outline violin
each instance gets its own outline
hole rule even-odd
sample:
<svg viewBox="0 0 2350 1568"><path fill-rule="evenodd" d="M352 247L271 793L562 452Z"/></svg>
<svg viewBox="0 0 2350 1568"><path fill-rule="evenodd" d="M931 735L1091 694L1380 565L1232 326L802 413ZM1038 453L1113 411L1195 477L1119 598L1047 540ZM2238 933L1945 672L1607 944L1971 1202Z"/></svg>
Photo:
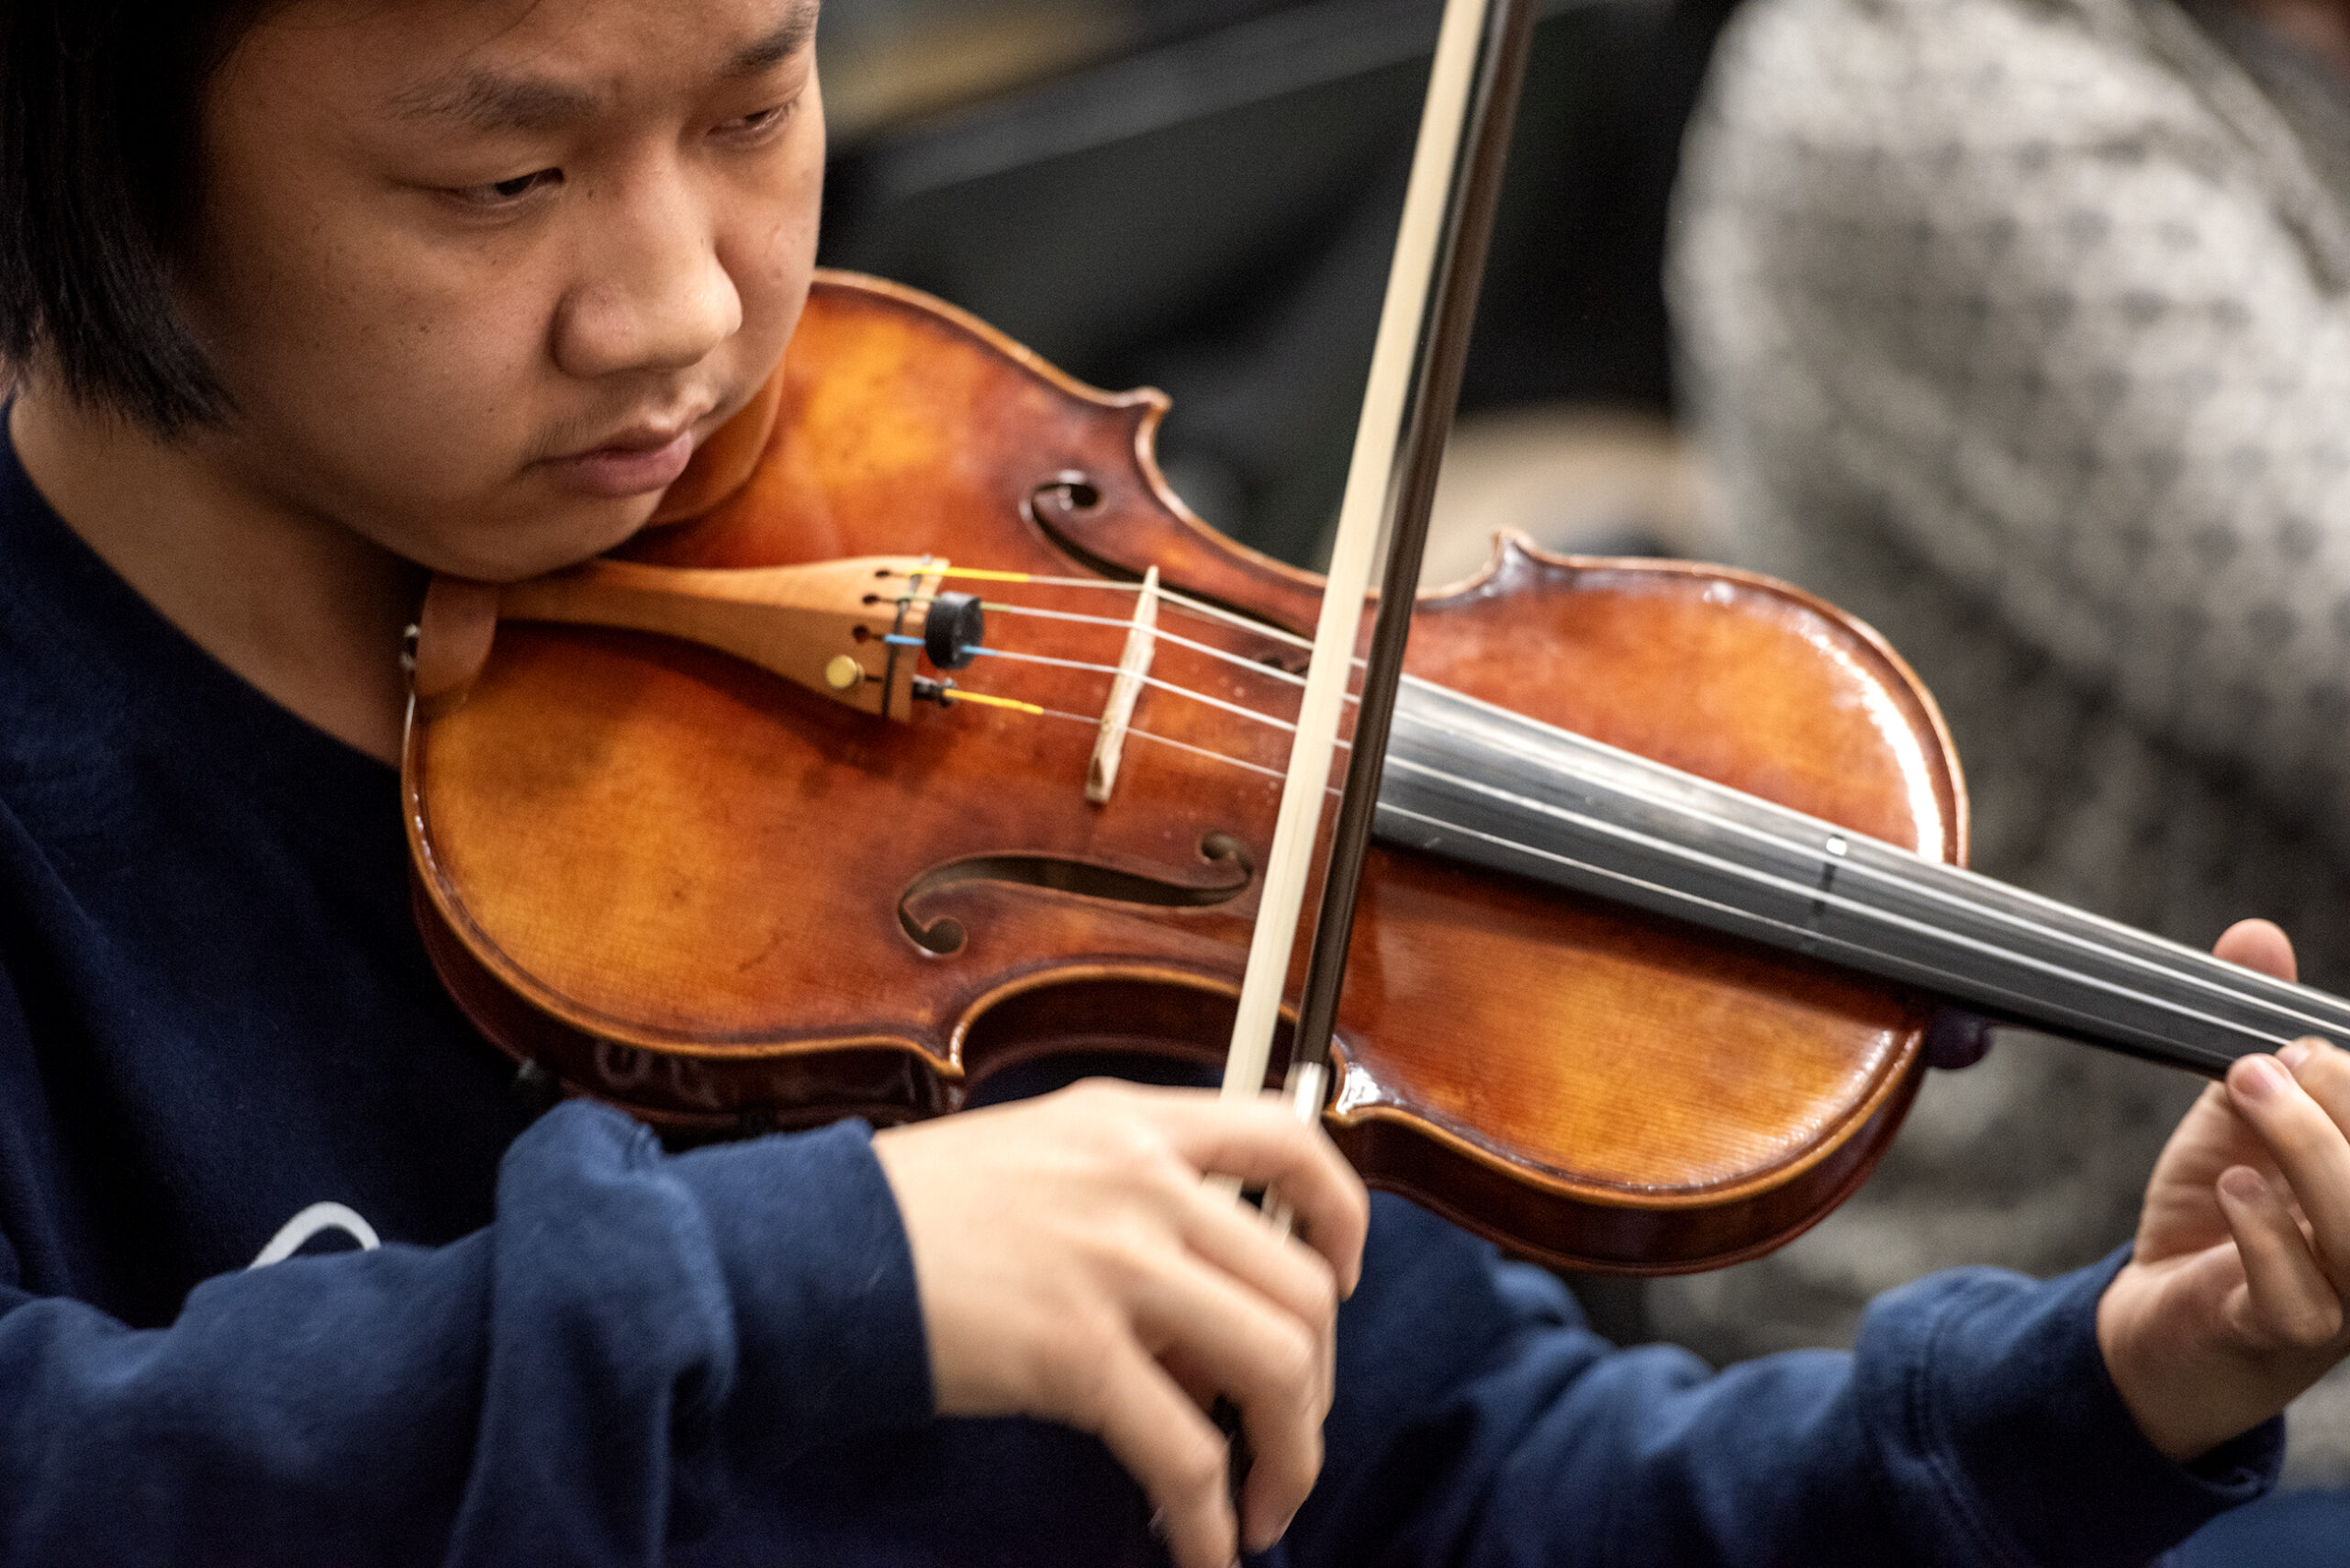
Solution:
<svg viewBox="0 0 2350 1568"><path fill-rule="evenodd" d="M1171 493L1152 455L1165 397L1097 392L944 302L875 279L822 273L778 375L699 454L645 532L614 556L520 585L434 582L417 628L403 779L420 928L444 984L532 1092L593 1094L687 1137L949 1114L1008 1066L1104 1050L1225 1067L1227 1091L1255 1092L1286 991L1292 1103L1322 1122L1365 1178L1553 1264L1651 1273L1714 1268L1782 1245L1855 1190L1890 1143L1950 1017L2008 1019L2209 1074L2309 1033L2350 1040L2350 1005L1965 873L1965 788L1932 698L1868 627L1791 587L1719 566L1552 556L1509 539L1472 582L1413 599L1414 580L1531 13L1525 0L1449 0L1330 587L1219 536ZM1368 645L1356 625L1382 521L1399 536ZM1344 731L1342 808L1320 810Z"/></svg>
<svg viewBox="0 0 2350 1568"><path fill-rule="evenodd" d="M441 976L488 1037L537 1074L687 1133L946 1114L995 1071L1042 1056L1108 1051L1220 1061L1250 934L1320 583L1215 534L1170 492L1150 455L1165 398L1086 388L969 316L894 284L824 274L771 392L712 453L748 474L692 521L648 532L616 558L502 590L438 584L426 615L403 772L420 922ZM1815 1222L1865 1178L1920 1082L1936 1008L1945 1001L2205 1071L2311 1031L2350 1037L2350 1006L1964 873L1967 807L1959 765L1928 692L1874 633L1796 588L1718 566L1555 557L1507 540L1478 578L1420 599L1339 1012L1326 1126L1364 1175L1531 1255L1580 1267L1683 1271L1762 1253ZM680 487L681 509L729 476L715 461Z"/></svg>

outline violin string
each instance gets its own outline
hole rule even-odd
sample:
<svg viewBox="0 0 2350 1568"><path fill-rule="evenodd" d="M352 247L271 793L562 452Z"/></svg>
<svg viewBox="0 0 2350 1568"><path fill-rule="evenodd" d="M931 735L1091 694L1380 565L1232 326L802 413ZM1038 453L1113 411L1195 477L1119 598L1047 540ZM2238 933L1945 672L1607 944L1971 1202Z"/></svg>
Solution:
<svg viewBox="0 0 2350 1568"><path fill-rule="evenodd" d="M1299 688L1305 686L1304 676L1156 627L1142 627L1143 631L1157 642L1171 644L1269 678ZM1136 630L1133 621L983 600L983 609L990 613L1035 618L1127 631ZM1350 704L1359 703L1359 697L1351 693L1344 700Z"/></svg>
<svg viewBox="0 0 2350 1568"><path fill-rule="evenodd" d="M911 573L885 571L878 575L884 578L949 578L1139 595L1145 585L1102 578L1047 576L973 568L950 567ZM1164 587L1158 591L1161 601L1187 613L1298 648L1311 650L1312 639ZM1359 656L1350 662L1360 668L1365 661Z"/></svg>
<svg viewBox="0 0 2350 1568"><path fill-rule="evenodd" d="M1658 894L1681 903L1705 905L1747 921L1777 928L1792 939L1784 945L1785 950L1800 952L1802 940L1820 941L1819 934L1738 906L1698 896L1671 884L1599 865L1505 835L1493 834L1414 811L1390 806L1403 815L1533 857L1550 860L1600 879ZM2221 1032L2247 1035L2282 1044L2288 1036L2267 1034L2208 1014L2178 1002L2053 963L1991 948L1999 956L2015 958L2055 978L2111 993L2161 1013L2204 1023ZM1753 883L1774 880L1764 874L1684 851L1665 841L1651 841L1669 858L1708 861L1708 868ZM1828 901L1866 920L1879 917L1880 912L1832 894ZM1952 933L1938 930L1934 934L1968 946L1987 947ZM1896 924L1917 924L1888 914L1882 918ZM1901 957L1877 948L1880 957Z"/></svg>
<svg viewBox="0 0 2350 1568"><path fill-rule="evenodd" d="M2243 1036L2280 1045L2292 1036L2217 1016L2181 1001L2087 972L2058 959L2039 958L1896 913L1844 894L1795 884L1783 877L1684 846L1667 838L1569 812L1571 816L1637 841L1667 860L1837 908L1866 927L1909 932L2019 963L2059 980L2115 996L2161 1014L2202 1024L2221 1035ZM1552 861L1589 875L1681 902L1701 903L1786 933L1789 950L1802 951L1802 943L1841 940L1764 914L1701 897L1678 887L1604 866L1516 837L1494 834L1438 816L1390 804L1388 811L1525 856ZM2339 1020L2327 1020L2247 988L2264 977L2246 970L2240 978L2217 969L2221 978L2247 982L2244 988L2193 972L2163 969L2131 953L2091 948L2092 952L2205 991L2226 1002L2326 1034L2340 1033ZM1128 735L1276 779L1284 777L1280 770L1135 726ZM1100 719L959 688L954 698L1098 729ZM2083 937L2001 910L1968 908L1970 913L1988 914L2061 946L2087 946ZM1480 781L1411 759L1396 758L1398 765L1473 793L1494 793ZM1848 879L1899 881L1897 876L1863 863L1846 861L1841 868ZM1910 879L1903 889L1953 903L1954 898ZM1799 851L1804 846L1749 827L1749 835ZM1873 949L1881 956L1916 962L1880 946Z"/></svg>
<svg viewBox="0 0 2350 1568"><path fill-rule="evenodd" d="M1862 883L1908 894L1948 910L2009 928L2024 940L2082 953L2241 1005L2295 1019L2320 1034L2340 1032L2343 1019L2322 1017L2289 1001L2299 988L2194 950L2179 947L2167 964L2119 944L2099 945L2092 937L2046 919L1965 896L1962 884L1945 888L1926 875L1850 857L1838 866L1841 884ZM1984 951L2033 964L2042 962L2020 949L1977 942L1942 927L1854 902L1843 907L1872 920L1977 946ZM2069 911L2074 919L2143 941L2146 935L2081 911ZM1750 827L1750 836L1791 849L1803 850L1803 842L1785 840ZM1957 870L1921 860L1921 867ZM2180 1002L2177 1009L2201 1017ZM1707 820L1737 826L1709 815Z"/></svg>
<svg viewBox="0 0 2350 1568"><path fill-rule="evenodd" d="M1294 732L1294 723L1153 676L1136 677L1142 685L1224 711L1254 722L1287 732ZM1117 677L1126 674L1119 666L1006 649L966 645L963 652L979 656ZM921 638L893 633L881 640L891 645L919 649L926 646Z"/></svg>
<svg viewBox="0 0 2350 1568"><path fill-rule="evenodd" d="M1280 770L1224 753L1181 741L1136 726L1129 726L1126 733L1130 737L1146 740L1207 759L1230 765L1278 780L1284 777ZM1023 704L1024 708L1037 716L1073 722L1093 729L1099 729L1101 719L1062 711ZM969 694L958 688L955 695L958 698Z"/></svg>
<svg viewBox="0 0 2350 1568"><path fill-rule="evenodd" d="M2083 911L2053 906L2054 913L2079 924L2109 931L2114 936L2170 949L2168 966L2110 939L2103 945L2047 917L1966 897L1962 881L1946 886L1922 872L1935 864L1919 859L1919 870L1906 869L1900 862L1879 865L1859 857L1839 862L1838 876L1844 884L1858 881L1913 895L1959 913L1986 918L2042 944L2084 952L2243 1004L2282 1013L2323 1030L2339 1028L2341 1023L2302 1011L2289 1002L2301 989ZM1651 801L1708 828L1799 859L1817 852L1814 839L1684 803ZM1513 745L1506 749L1540 766L1547 766L1541 754ZM1466 788L1483 790L1483 786L1452 778ZM2038 903L2019 890L2001 890ZM1919 925L1919 930L1941 931L1940 927Z"/></svg>
<svg viewBox="0 0 2350 1568"><path fill-rule="evenodd" d="M1569 812L1570 816L1635 840L1670 862L1701 868L1715 875L1835 907L1864 926L1884 930L1903 930L2025 965L2059 980L2116 996L2162 1014L2202 1024L2219 1032L2284 1043L2290 1036L2270 1033L2214 1015L2177 999L2089 973L2058 959L2038 958L1896 913L1844 894L1795 884L1783 877L1688 847L1667 838ZM1528 857L1553 861L1590 875L1685 902L1703 903L1786 932L1797 951L1804 941L1839 940L1769 916L1699 897L1684 889L1600 865L1512 836L1494 834L1441 817L1391 805L1386 810ZM2196 986L2240 1006L2288 1019L2323 1034L2339 1032L2338 1021L2321 1018L2271 998L2197 974L2162 969L2129 953L2100 951L2100 955L2153 970L2157 976ZM1126 733L1135 737L1277 779L1281 770L1134 726ZM1002 709L1098 728L1097 718L958 688L954 697ZM1987 913L2060 946L2085 946L2084 940L2057 927L1997 910L1969 908L1971 913ZM1494 793L1483 782L1411 759L1394 758L1400 766L1473 793ZM1848 860L1841 868L1849 879L1898 880L1887 871ZM1804 846L1750 827L1747 834L1798 851ZM1949 902L1950 897L1912 881L1902 887ZM1883 957L1901 957L1880 945L1874 950ZM2245 970L2244 981L2262 978Z"/></svg>
<svg viewBox="0 0 2350 1568"><path fill-rule="evenodd" d="M1391 807L1401 814L1534 857L1551 860L1600 879L1658 894L1679 902L1703 904L1752 922L1775 927L1792 938L1817 937L1817 934L1752 912L1694 895L1670 884L1597 865L1499 834L1495 834L1416 812ZM2205 1023L2220 1030L2285 1043L2286 1035L2268 1035L2206 1014L2170 999L2154 996L2133 987L2117 984L2059 964L2039 963L2034 965L2058 979L2069 980L2090 989L2108 991L2156 1011ZM1796 941L1789 941L1785 950L1801 951ZM1858 912L1865 915L1875 913L1860 905ZM1764 879L1749 874L1748 880Z"/></svg>
<svg viewBox="0 0 2350 1568"><path fill-rule="evenodd" d="M1034 703L984 692L958 688L953 691L955 700L966 700L980 706L1018 712L1031 716L1046 716L1050 711Z"/></svg>
<svg viewBox="0 0 2350 1568"><path fill-rule="evenodd" d="M1101 719L957 687L951 692L950 702L969 700L987 707L1021 713L1027 716L1055 719L1098 730ZM1278 780L1286 778L1282 771L1259 763L1130 725L1125 733L1131 737L1142 739L1209 760L1229 765ZM1335 798L1343 792L1339 787L1332 784L1326 792Z"/></svg>
<svg viewBox="0 0 2350 1568"><path fill-rule="evenodd" d="M2018 961L2065 981L2108 992L2163 1013L2199 1021L2225 1032L2254 1033L2171 998L2159 997L2140 988L2104 980L2059 961L2042 959L1909 919L1841 894L1830 893L1824 900L1863 924L1881 930L1904 929ZM2323 1033L2339 1032L2336 1022L2315 1017L2268 997L2191 973L2169 970L2130 953L2092 948L2093 952L2174 981L2186 983L2232 1002L2295 1019ZM1751 885L1775 885L1784 879L1649 834L1635 834L1671 860L1728 873ZM1586 871L1684 898L1689 895L1512 839L1447 823L1446 826L1527 854L1576 866ZM2077 948L2092 946L2061 928L2006 911L1966 906L1969 913L1985 913L2048 945ZM1946 904L1955 902L1951 894L1863 863L1846 862L1839 870L1847 879L1893 883ZM1293 731L1294 725L1157 678L1142 677L1143 683L1281 729ZM987 655L1117 677L1123 673L1114 666L999 649L973 649ZM1128 733L1209 758L1280 778L1274 769L1132 727ZM1751 826L1700 812L1689 814L1785 850L1805 853L1805 845ZM1406 764L1457 787L1478 790L1476 781L1421 764ZM1021 705L1044 715L1098 726L1098 719ZM1102 618L1081 618L1064 612L1036 611L1046 618L1097 621L1114 627L1131 624ZM1745 911L1744 918L1769 919ZM890 638L918 645L918 639ZM1016 614L1024 607L1005 606ZM1816 889L1807 896L1821 898ZM1880 945L1878 953L1891 957Z"/></svg>
<svg viewBox="0 0 2350 1568"><path fill-rule="evenodd" d="M1826 900L1863 923L1882 928L1906 928L2025 963L2062 980L2115 994L2155 1010L2203 1022L2227 1032L2252 1033L2177 1001L2095 976L2064 964L1986 944L1832 893ZM2007 911L1967 906L1969 912L1986 915L2053 945L2084 948L2244 1006L2296 1019L2324 1032L2338 1032L2336 1023L2309 1014L2270 997L2202 975L2168 969L2131 953L2098 949L2072 932ZM1449 823L1438 824L1516 850L1682 899L1690 895L1516 840ZM1139 593L1142 586L1095 579L956 569L943 575L1046 587ZM1162 590L1162 599L1182 610L1294 645L1309 645L1306 640L1180 594ZM1302 684L1304 678L1153 627L1153 636L1291 684ZM1652 847L1684 864L1702 864L1755 884L1774 881L1769 874L1725 862L1662 839L1648 839ZM1293 731L1294 725L1157 678L1142 677L1143 683L1277 728ZM1132 630L1129 621L992 602L985 607L1002 613ZM1275 778L1281 774L1261 765L1133 727L1129 734ZM1122 672L1114 666L998 649L975 649L988 655L1117 677ZM1841 873L1848 879L1901 882L1902 888L1950 904L1953 895L1903 880L1878 868L1847 862ZM1097 726L1100 720L1021 703L1024 711ZM1783 847L1799 850L1804 846L1740 823L1721 823ZM1454 785L1475 788L1474 781L1423 766L1420 769ZM1746 918L1768 919L1747 912L1738 912ZM890 641L919 644L917 640L893 637Z"/></svg>
<svg viewBox="0 0 2350 1568"><path fill-rule="evenodd" d="M1703 868L1712 874L1832 906L1876 929L1902 929L2024 964L2057 979L2112 994L2167 1014L2200 1021L2224 1033L2248 1034L2283 1043L2289 1036L2270 1036L2132 986L2090 974L2059 960L2040 958L1906 917L1838 893L1807 886L1648 834L1573 812L1557 812L1639 843L1670 861ZM1515 838L1392 805L1384 809L1532 857L1550 860L1611 881L1663 894L1682 902L1707 904L1745 919L1775 926L1796 936L1820 940L1819 934L1761 914ZM2322 1026L2320 1032L2332 1032L2337 1027L2255 994L2206 983L2228 1000ZM1473 794L1499 794L1481 782L1404 757L1390 757L1390 763L1445 781ZM2156 969L2165 978L2191 980L2194 977ZM1880 946L1872 950L1886 958L1902 957ZM2043 926L2042 935L2061 937L2065 934ZM1847 863L1845 875L1863 868Z"/></svg>
<svg viewBox="0 0 2350 1568"><path fill-rule="evenodd" d="M973 568L947 568L911 573L886 574L909 578L923 577L951 578L1136 595L1144 591L1144 585L1095 577L1057 577ZM1255 633L1296 647L1310 649L1312 640L1162 587L1160 599L1194 615Z"/></svg>

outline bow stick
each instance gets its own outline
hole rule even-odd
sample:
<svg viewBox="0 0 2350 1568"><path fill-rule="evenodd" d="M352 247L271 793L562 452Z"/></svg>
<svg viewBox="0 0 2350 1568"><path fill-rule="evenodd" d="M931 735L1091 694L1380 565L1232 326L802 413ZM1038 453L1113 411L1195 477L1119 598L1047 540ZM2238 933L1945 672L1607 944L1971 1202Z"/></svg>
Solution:
<svg viewBox="0 0 2350 1568"><path fill-rule="evenodd" d="M1285 1091L1302 1122L1320 1115L1360 879L1373 823L1384 754L1442 454L1451 428L1529 41L1534 0L1447 0L1273 842L1222 1088L1227 1099L1261 1093L1307 886L1371 574L1382 532L1391 543L1300 1010Z"/></svg>

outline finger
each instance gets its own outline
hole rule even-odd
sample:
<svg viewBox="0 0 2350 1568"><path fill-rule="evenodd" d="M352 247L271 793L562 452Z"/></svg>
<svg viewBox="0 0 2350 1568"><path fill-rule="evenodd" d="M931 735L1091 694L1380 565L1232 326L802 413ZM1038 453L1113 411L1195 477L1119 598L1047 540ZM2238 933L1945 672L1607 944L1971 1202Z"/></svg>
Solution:
<svg viewBox="0 0 2350 1568"><path fill-rule="evenodd" d="M2234 1167L2222 1175L2217 1184L2220 1204L2236 1244L2244 1276L2245 1294L2230 1304L2240 1330L2262 1345L2312 1350L2327 1344L2342 1330L2342 1300L2322 1271L2282 1192L2249 1167Z"/></svg>
<svg viewBox="0 0 2350 1568"><path fill-rule="evenodd" d="M2303 1090L2317 1102L2334 1124L2350 1137L2350 1055L2321 1039L2312 1038L2288 1044L2277 1055ZM2314 1227L2289 1190L2284 1194L2304 1233L2314 1238Z"/></svg>
<svg viewBox="0 0 2350 1568"><path fill-rule="evenodd" d="M1219 1397L1214 1378L1181 1346L1169 1346L1155 1352L1159 1364L1197 1408L1212 1413Z"/></svg>
<svg viewBox="0 0 2350 1568"><path fill-rule="evenodd" d="M1282 1100L1271 1094L1253 1101L1226 1101L1177 1092L1157 1092L1154 1114L1180 1154L1203 1173L1235 1176L1250 1184L1274 1187L1297 1214L1300 1237L1329 1261L1343 1294L1350 1294L1360 1279L1361 1249L1369 1218L1368 1196L1360 1179L1319 1127L1298 1124Z"/></svg>
<svg viewBox="0 0 2350 1568"><path fill-rule="evenodd" d="M1261 1550L1275 1540L1311 1492L1322 1462L1322 1422L1327 1407L1323 1392L1322 1335L1214 1268L1187 1260L1184 1266L1156 1276L1136 1305L1136 1325L1147 1346L1161 1350L1193 1376L1203 1372L1215 1390L1239 1409L1254 1456L1243 1498L1244 1525L1250 1550Z"/></svg>
<svg viewBox="0 0 2350 1568"><path fill-rule="evenodd" d="M2289 1043L2276 1054L2304 1091L2316 1100L2338 1125L2350 1130L2350 1052L2345 1052L2315 1037Z"/></svg>
<svg viewBox="0 0 2350 1568"><path fill-rule="evenodd" d="M1320 1390L1325 1415L1331 1394L1337 1303L1337 1281L1326 1258L1270 1226L1256 1211L1203 1186L1197 1189L1181 1221L1183 1242L1201 1259L1268 1298L1314 1329L1321 1343L1324 1377Z"/></svg>
<svg viewBox="0 0 2350 1568"><path fill-rule="evenodd" d="M1237 1529L1227 1495L1229 1457L1226 1444L1203 1413L1166 1372L1134 1342L1122 1338L1116 1349L1102 1358L1097 1431L1104 1444L1145 1492L1176 1568L1227 1568L1235 1562Z"/></svg>
<svg viewBox="0 0 2350 1568"><path fill-rule="evenodd" d="M2239 1059L2226 1079L2232 1104L2266 1145L2314 1231L2321 1265L2337 1290L2350 1284L2350 1140L2324 1108L2301 1087L2277 1058L2257 1054Z"/></svg>
<svg viewBox="0 0 2350 1568"><path fill-rule="evenodd" d="M1292 1320L1304 1326L1313 1336L1313 1379L1308 1394L1315 1421L1326 1417L1336 1394L1336 1284L1325 1259L1254 1218L1246 1205L1224 1204L1232 1212L1227 1222L1261 1232L1254 1238L1233 1238L1231 1250L1222 1250L1226 1237L1197 1236L1195 1249L1202 1261L1229 1275L1272 1302ZM1259 1249L1270 1244L1287 1255L1288 1268L1267 1269L1244 1250L1253 1242ZM1206 1202L1222 1203L1216 1194L1202 1190Z"/></svg>
<svg viewBox="0 0 2350 1568"><path fill-rule="evenodd" d="M2214 955L2226 961L2288 981L2297 980L2297 960L2290 940L2280 927L2266 920L2253 919L2236 923L2214 945Z"/></svg>

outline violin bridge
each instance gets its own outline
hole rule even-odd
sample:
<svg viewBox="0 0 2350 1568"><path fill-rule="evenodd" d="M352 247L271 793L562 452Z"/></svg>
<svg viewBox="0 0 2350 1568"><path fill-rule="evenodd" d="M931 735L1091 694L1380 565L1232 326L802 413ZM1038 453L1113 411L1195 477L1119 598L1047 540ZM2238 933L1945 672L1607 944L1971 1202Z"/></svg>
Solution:
<svg viewBox="0 0 2350 1568"><path fill-rule="evenodd" d="M1154 566L1146 575L1120 663L1105 709L1088 772L1086 798L1092 805L1106 805L1113 791L1136 704L1155 655L1159 599L1159 573Z"/></svg>

